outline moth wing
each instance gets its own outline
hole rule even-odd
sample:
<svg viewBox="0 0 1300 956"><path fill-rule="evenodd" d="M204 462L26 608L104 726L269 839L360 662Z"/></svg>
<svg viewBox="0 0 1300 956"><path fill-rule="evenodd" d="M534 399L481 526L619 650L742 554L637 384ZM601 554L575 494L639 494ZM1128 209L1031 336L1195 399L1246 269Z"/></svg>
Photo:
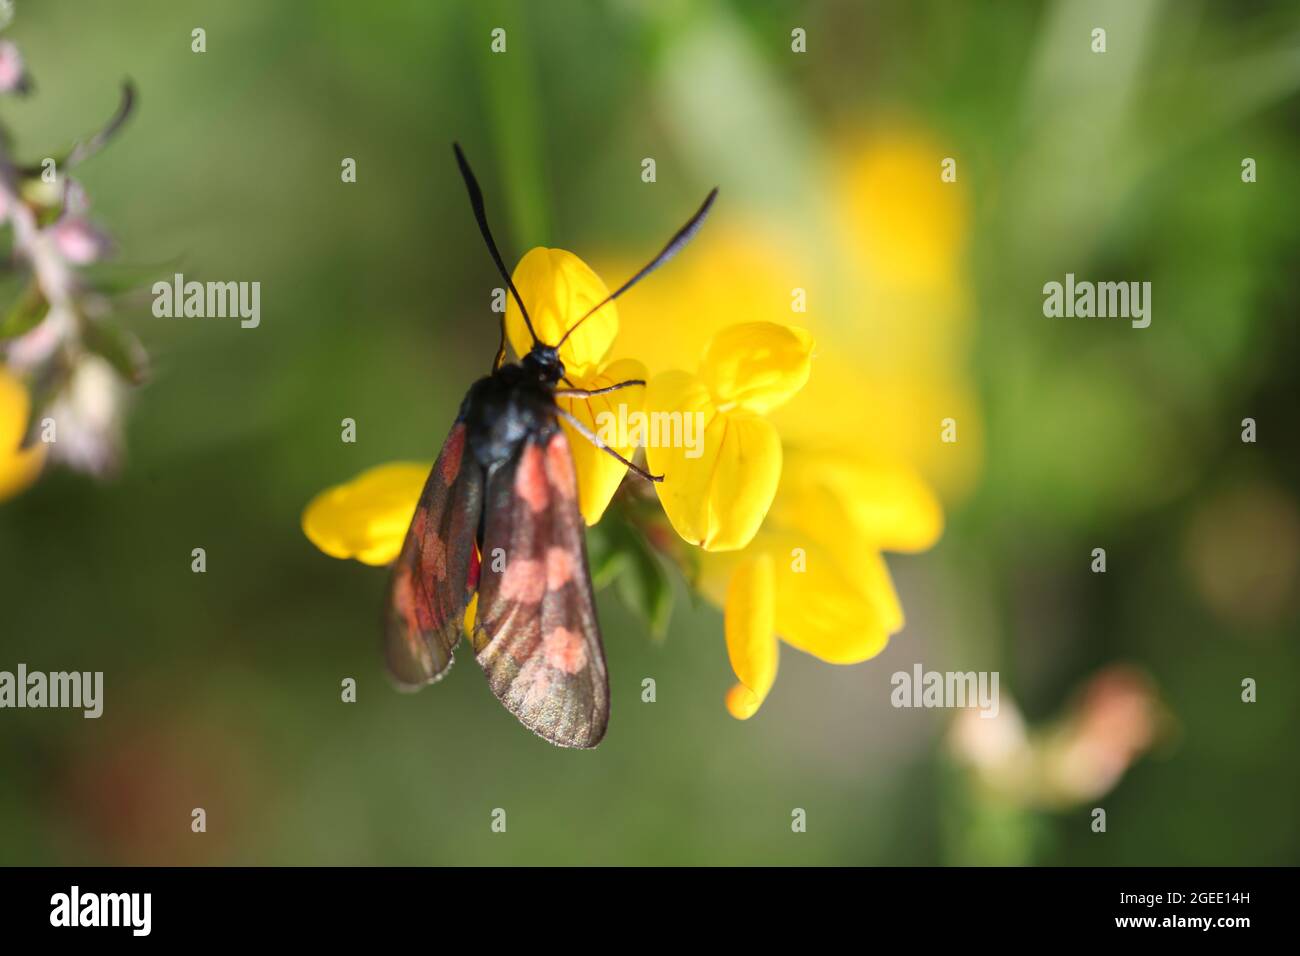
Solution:
<svg viewBox="0 0 1300 956"><path fill-rule="evenodd" d="M438 680L452 664L454 648L461 635L465 610L473 593L477 571L476 536L482 510L484 471L472 454L466 454L466 423L459 421L453 425L423 489L398 558L392 568L385 618L385 655L389 673L400 686L412 688Z"/></svg>
<svg viewBox="0 0 1300 956"><path fill-rule="evenodd" d="M573 459L563 432L557 429L551 435L530 435L510 461L492 469L487 481L487 514L483 542L478 606L473 638L476 656L495 695L526 727L556 746L587 748L596 746L605 734L609 710L609 684L586 555L584 525L578 507Z"/></svg>

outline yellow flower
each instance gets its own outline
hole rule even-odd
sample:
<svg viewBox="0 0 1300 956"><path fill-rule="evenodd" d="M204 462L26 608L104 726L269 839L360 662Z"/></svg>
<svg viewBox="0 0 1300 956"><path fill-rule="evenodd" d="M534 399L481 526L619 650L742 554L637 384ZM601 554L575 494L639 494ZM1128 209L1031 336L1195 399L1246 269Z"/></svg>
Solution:
<svg viewBox="0 0 1300 956"><path fill-rule="evenodd" d="M656 488L669 520L682 539L711 551L735 550L747 546L759 529L776 492L782 465L781 440L774 426L762 416L789 400L809 378L813 340L805 330L764 321L733 325L717 333L706 348L697 374L671 370L653 378L647 391L646 407L653 432L645 452L651 471L665 476ZM662 441L664 428L654 426L655 421L672 422L672 441Z"/></svg>
<svg viewBox="0 0 1300 956"><path fill-rule="evenodd" d="M537 247L525 254L511 277L524 303L538 339L545 344L556 345L580 321L581 325L564 341L559 353L567 374L560 387L593 391L629 380L645 381L645 366L638 360L629 358L605 362L620 328L616 303L611 301L591 313L609 295L606 285L582 259L564 250ZM575 463L580 509L588 526L597 523L625 475L627 466L596 447L561 417ZM602 422L617 422L621 405L625 417L641 411L645 395L644 386L632 386L599 396L585 397L557 396L557 404L611 444L626 459L636 451L630 434L619 435L616 430L602 427ZM507 298L506 333L515 352L521 356L529 351L533 343L514 298Z"/></svg>
<svg viewBox="0 0 1300 956"><path fill-rule="evenodd" d="M349 482L331 487L320 493L309 503L302 515L302 531L314 545L329 556L341 559L353 558L368 565L383 566L396 559L413 516L420 493L433 464L391 463L371 468Z"/></svg>
<svg viewBox="0 0 1300 956"><path fill-rule="evenodd" d="M899 125L841 139L834 147L827 188L837 198L832 229L838 254L834 263L835 333L821 336L831 344L803 400L816 404L817 415L789 408L777 423L786 439L819 444L843 435L862 436L877 459L908 463L941 491L947 501L960 500L970 492L980 468L983 436L977 397L967 371L972 296L964 265L970 216L964 180L945 182L939 177L937 157L946 155L940 143L923 129ZM946 417L958 423L958 442L946 443L935 439ZM865 400L845 401L856 390ZM815 304L818 289L809 292Z"/></svg>
<svg viewBox="0 0 1300 956"><path fill-rule="evenodd" d="M924 550L942 533L943 513L934 486L953 498L967 493L978 470L981 441L979 412L964 367L970 295L961 267L968 226L963 186L940 181L935 157L944 155L923 132L896 127L835 143L824 179L834 200L814 223L803 208L712 224L683 262L626 303L619 351L643 357L654 371L672 367L671 349L700 350L707 338L735 321L784 320L794 310L819 343L817 368L803 389L769 417L785 453L778 486L764 523L744 549L698 555L697 588L724 610L728 652L739 683L725 697L732 716L743 719L756 712L773 683L780 641L834 664L856 663L878 654L903 624L903 613L881 552ZM941 421L950 417L958 423L958 443L940 442ZM770 579L771 601L758 600L756 590ZM655 406L658 376L652 378L646 405ZM663 317L680 319L666 332Z"/></svg>
<svg viewBox="0 0 1300 956"><path fill-rule="evenodd" d="M922 129L897 126L848 137L836 144L832 188L840 215L838 234L849 259L862 265L861 276L885 293L907 287L919 298L942 295L960 295L964 281L961 265L967 235L967 214L962 181L945 182L939 175L938 157L945 155L940 143Z"/></svg>
<svg viewBox="0 0 1300 956"><path fill-rule="evenodd" d="M46 445L38 443L27 449L20 447L26 432L30 410L30 402L27 391L20 381L0 366L0 501L16 495L35 481L44 461Z"/></svg>
<svg viewBox="0 0 1300 956"><path fill-rule="evenodd" d="M964 182L941 182L936 158L947 154L926 132L898 126L832 143L824 191L831 199L825 221L812 220L807 209L720 209L686 254L620 302L621 325L614 354L641 358L653 376L701 353L712 334L738 321L798 322L819 341L816 370L798 396L770 416L786 444L867 449L874 459L910 464L950 502L967 496L980 472L982 452L982 423L976 394L967 369L972 295L962 267L970 221ZM958 442L938 441L942 420L951 417L958 423ZM601 262L606 274L623 274L633 263ZM791 312L799 292L807 312Z"/></svg>
<svg viewBox="0 0 1300 956"><path fill-rule="evenodd" d="M903 613L881 551L919 551L932 545L942 531L942 509L927 485L906 468L870 464L841 454L811 453L797 447L789 450L780 488L765 523L747 549L729 554L707 554L701 557L698 585L705 596L725 609L729 653L739 684L727 695L726 705L735 718L746 719L757 710L771 685L754 675L775 675L779 639L830 664L853 664L876 656L904 623ZM771 592L770 607L747 596L755 575L767 581ZM747 634L744 656L738 654L731 634Z"/></svg>
<svg viewBox="0 0 1300 956"><path fill-rule="evenodd" d="M566 250L535 247L523 256L512 274L512 280L527 308L534 332L543 343L554 345L584 316L608 297L609 292L604 282L583 260ZM609 351L618 333L619 326L617 304L611 301L590 316L564 343L560 352L569 378L584 377L596 369ZM506 325L507 336L516 354L522 356L531 349L533 342L513 296L507 296Z"/></svg>

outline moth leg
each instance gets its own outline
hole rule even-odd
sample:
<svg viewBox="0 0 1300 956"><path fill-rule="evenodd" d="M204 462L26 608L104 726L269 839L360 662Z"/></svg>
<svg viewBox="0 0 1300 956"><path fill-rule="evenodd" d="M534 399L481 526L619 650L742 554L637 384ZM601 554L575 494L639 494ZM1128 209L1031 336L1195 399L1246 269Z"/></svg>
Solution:
<svg viewBox="0 0 1300 956"><path fill-rule="evenodd" d="M555 394L561 397L587 398L605 394L631 386L644 386L646 382L640 379L632 379L609 386L593 390L572 388L562 389L556 389Z"/></svg>
<svg viewBox="0 0 1300 956"><path fill-rule="evenodd" d="M554 412L566 421L580 434L598 448L615 458L644 479L655 482L663 482L664 475L653 475L626 458L609 446L592 431L586 425L565 409L556 407Z"/></svg>

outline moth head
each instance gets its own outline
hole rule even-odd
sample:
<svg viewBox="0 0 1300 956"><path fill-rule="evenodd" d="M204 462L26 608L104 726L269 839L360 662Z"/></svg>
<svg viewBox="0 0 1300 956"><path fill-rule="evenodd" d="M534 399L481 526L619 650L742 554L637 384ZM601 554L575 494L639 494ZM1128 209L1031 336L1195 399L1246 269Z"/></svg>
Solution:
<svg viewBox="0 0 1300 956"><path fill-rule="evenodd" d="M523 358L522 363L525 367L534 372L549 384L556 384L565 374L565 368L556 347L537 342Z"/></svg>

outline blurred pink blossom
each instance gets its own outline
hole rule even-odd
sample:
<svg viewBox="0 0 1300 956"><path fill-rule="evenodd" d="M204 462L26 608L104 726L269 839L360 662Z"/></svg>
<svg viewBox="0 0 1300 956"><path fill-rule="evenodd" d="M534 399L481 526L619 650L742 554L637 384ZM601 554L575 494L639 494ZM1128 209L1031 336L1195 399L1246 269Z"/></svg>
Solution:
<svg viewBox="0 0 1300 956"><path fill-rule="evenodd" d="M70 262L77 265L85 265L100 259L109 251L111 244L107 235L93 226L85 219L75 216L64 216L50 228L50 233L56 247L62 256Z"/></svg>
<svg viewBox="0 0 1300 956"><path fill-rule="evenodd" d="M0 92L5 93L25 90L26 82L25 65L20 51L12 41L0 41Z"/></svg>
<svg viewBox="0 0 1300 956"><path fill-rule="evenodd" d="M958 714L949 732L949 745L958 761L968 767L990 792L1015 805L1061 808L1103 796L1116 786L1124 773L1157 742L1169 723L1155 687L1142 672L1125 665L1113 665L1094 674L1073 704L1054 723L1039 731L1027 732L1015 703L1004 699L1000 715L986 720L971 709Z"/></svg>

